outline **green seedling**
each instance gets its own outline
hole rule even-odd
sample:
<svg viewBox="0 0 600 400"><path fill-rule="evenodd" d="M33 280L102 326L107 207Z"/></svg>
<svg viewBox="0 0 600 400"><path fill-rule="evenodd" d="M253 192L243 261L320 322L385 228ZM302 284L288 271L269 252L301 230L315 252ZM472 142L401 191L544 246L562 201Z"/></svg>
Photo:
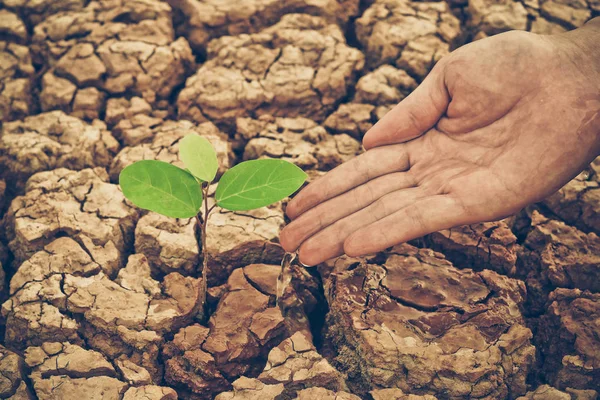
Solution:
<svg viewBox="0 0 600 400"><path fill-rule="evenodd" d="M274 159L262 159L243 162L226 171L219 180L214 197L214 205L208 206L209 187L216 177L219 166L216 152L208 140L192 133L184 137L179 143L179 157L187 169L182 169L169 163L153 160L145 160L136 162L122 170L119 179L120 186L126 198L139 208L152 211L173 218L195 218L200 229L200 244L203 256L203 285L202 296L205 304L209 272L208 261L209 256L206 243L208 222L211 211L216 207L234 211L252 210L273 204L287 197L300 188L306 179L306 174L297 166L284 160Z"/></svg>

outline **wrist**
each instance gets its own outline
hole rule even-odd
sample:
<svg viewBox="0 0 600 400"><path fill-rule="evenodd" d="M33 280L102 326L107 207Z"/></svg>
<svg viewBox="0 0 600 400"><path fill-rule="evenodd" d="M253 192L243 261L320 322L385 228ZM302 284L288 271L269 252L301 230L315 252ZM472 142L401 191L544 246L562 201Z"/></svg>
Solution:
<svg viewBox="0 0 600 400"><path fill-rule="evenodd" d="M560 52L565 57L564 61L571 63L578 70L584 75L588 82L593 87L597 87L600 92L600 17L596 17L588 22L583 26L575 30L554 36Z"/></svg>
<svg viewBox="0 0 600 400"><path fill-rule="evenodd" d="M591 139L590 151L595 156L600 156L600 16L589 21L582 27L572 31L548 37L554 44L562 66L560 78L569 88L573 90L577 99L573 106L580 110L585 108L585 116L576 132L581 139L587 140Z"/></svg>

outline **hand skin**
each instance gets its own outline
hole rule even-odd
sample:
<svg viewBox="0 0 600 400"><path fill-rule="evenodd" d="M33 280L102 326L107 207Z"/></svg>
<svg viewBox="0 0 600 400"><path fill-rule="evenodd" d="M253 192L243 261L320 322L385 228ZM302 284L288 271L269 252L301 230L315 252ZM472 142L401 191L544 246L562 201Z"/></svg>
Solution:
<svg viewBox="0 0 600 400"><path fill-rule="evenodd" d="M280 241L285 251L299 250L299 260L309 267L339 255L358 256L376 252L432 232L466 224L502 219L553 193L574 177L600 153L600 17L579 29L562 35L546 36L514 31L488 38L465 45L439 61L421 85L368 131L363 141L366 152L331 171L302 190L289 204L286 213L293 221L281 232Z"/></svg>

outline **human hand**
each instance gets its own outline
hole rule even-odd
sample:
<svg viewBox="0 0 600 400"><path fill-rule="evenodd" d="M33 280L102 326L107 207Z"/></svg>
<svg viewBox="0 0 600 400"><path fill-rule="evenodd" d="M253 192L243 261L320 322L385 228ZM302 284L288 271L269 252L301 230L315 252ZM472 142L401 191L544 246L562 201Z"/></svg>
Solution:
<svg viewBox="0 0 600 400"><path fill-rule="evenodd" d="M441 60L418 88L377 123L364 137L365 153L338 167L306 187L288 205L287 214L293 221L281 232L280 241L286 251L299 250L299 260L306 265L313 265L345 253L351 256L368 254L443 229L506 217L554 192L575 176L600 153L600 18L576 31L556 36L542 36L524 32L510 32L465 45Z"/></svg>

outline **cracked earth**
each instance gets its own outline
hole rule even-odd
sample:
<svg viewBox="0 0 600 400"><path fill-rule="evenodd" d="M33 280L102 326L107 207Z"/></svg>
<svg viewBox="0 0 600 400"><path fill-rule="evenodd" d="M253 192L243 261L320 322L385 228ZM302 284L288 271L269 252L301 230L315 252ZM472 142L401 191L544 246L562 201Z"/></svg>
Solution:
<svg viewBox="0 0 600 400"><path fill-rule="evenodd" d="M179 141L187 134L203 135L216 148L221 173L241 161L265 157L286 159L304 169L312 180L362 152L361 137L378 119L413 91L441 57L467 42L516 28L542 34L571 30L600 14L599 0L247 0L0 0L0 399L229 400L425 400L448 399L594 400L600 388L600 163L595 162L555 194L507 219L437 232L373 256L361 258L339 257L310 270L291 265L291 282L276 305L279 265L284 253L278 242L286 202L249 212L214 211L207 240L211 274L206 304L202 304L202 256L195 221L171 219L132 207L117 186L119 171L138 160L156 159L178 165ZM205 308L208 314L205 322L197 316Z"/></svg>

